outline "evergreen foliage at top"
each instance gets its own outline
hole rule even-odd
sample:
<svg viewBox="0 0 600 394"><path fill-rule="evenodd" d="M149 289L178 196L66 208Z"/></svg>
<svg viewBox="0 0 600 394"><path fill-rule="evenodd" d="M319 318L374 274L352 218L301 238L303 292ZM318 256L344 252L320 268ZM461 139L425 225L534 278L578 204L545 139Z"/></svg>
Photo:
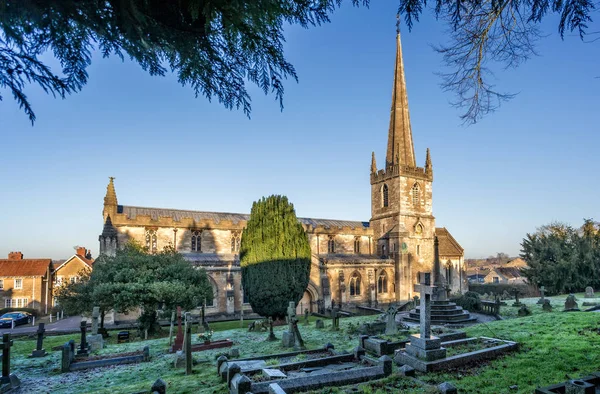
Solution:
<svg viewBox="0 0 600 394"><path fill-rule="evenodd" d="M91 274L83 276L81 281L64 285L57 291L58 302L68 314L90 313L94 305L100 307L102 316L111 309L121 313L141 308L142 314L139 320L143 329L148 329L152 332L156 328L156 310L171 311L180 306L185 310L190 310L202 304L205 297L209 304L212 300L212 287L204 270L195 268L178 253L171 248L166 248L157 254L150 254L136 244L131 243L117 251L115 256L102 255L94 262Z"/></svg>
<svg viewBox="0 0 600 394"><path fill-rule="evenodd" d="M522 243L521 257L527 262L528 267L521 270L530 283L545 287L550 294L583 291L588 285L596 289L600 288L600 224L595 222L591 219L585 219L582 227L578 229L559 223L555 223L541 227L535 234L527 234Z"/></svg>
<svg viewBox="0 0 600 394"><path fill-rule="evenodd" d="M240 250L240 262L242 270L242 284L253 310L263 316L276 318L285 316L289 301L299 302L308 286L311 264L311 251L307 236L301 224L297 218L293 206L285 196L277 196L273 195L253 203L249 220L242 234Z"/></svg>

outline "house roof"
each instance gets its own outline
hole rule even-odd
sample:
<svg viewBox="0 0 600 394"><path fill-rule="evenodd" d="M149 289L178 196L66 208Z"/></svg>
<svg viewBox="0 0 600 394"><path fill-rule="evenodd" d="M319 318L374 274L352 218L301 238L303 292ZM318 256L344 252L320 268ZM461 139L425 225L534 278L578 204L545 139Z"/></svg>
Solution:
<svg viewBox="0 0 600 394"><path fill-rule="evenodd" d="M464 250L452 236L446 228L442 227L443 228L435 228L435 234L438 239L438 248L440 256L463 256Z"/></svg>
<svg viewBox="0 0 600 394"><path fill-rule="evenodd" d="M32 276L44 276L52 262L52 259L22 259L18 260L0 259L0 277Z"/></svg>
<svg viewBox="0 0 600 394"><path fill-rule="evenodd" d="M119 205L119 213L123 213L130 219L134 219L138 216L148 216L153 220L157 220L162 217L169 217L176 221L180 221L185 218L189 218L195 221L210 220L216 223L227 220L235 224L248 220L250 214L214 212L171 209L140 207ZM349 227L354 229L359 228L369 228L369 222L328 219L306 218L297 218L301 223L315 227L320 226L331 228L336 228Z"/></svg>
<svg viewBox="0 0 600 394"><path fill-rule="evenodd" d="M516 258L511 260L504 266L509 267L514 267L518 268L527 267L527 262L520 258Z"/></svg>
<svg viewBox="0 0 600 394"><path fill-rule="evenodd" d="M487 275L490 271L489 269L480 269L482 270L474 269L468 269L467 272L467 276L478 276L476 275L483 277Z"/></svg>
<svg viewBox="0 0 600 394"><path fill-rule="evenodd" d="M91 268L93 264L94 260L92 259L88 259L84 256L78 255L80 254L75 254L68 259L63 261L60 265L54 265L53 268L55 272L59 270L64 266L74 259L78 259L79 260L87 266Z"/></svg>
<svg viewBox="0 0 600 394"><path fill-rule="evenodd" d="M504 276L509 279L520 278L521 274L519 269L515 267L501 267L493 269L496 271L496 272Z"/></svg>

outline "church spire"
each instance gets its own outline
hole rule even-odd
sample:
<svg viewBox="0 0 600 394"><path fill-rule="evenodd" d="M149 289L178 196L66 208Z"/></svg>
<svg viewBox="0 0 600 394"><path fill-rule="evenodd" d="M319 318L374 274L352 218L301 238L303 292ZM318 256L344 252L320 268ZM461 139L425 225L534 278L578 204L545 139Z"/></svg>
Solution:
<svg viewBox="0 0 600 394"><path fill-rule="evenodd" d="M426 153L425 170L426 174L432 174L432 164L431 159L430 152L429 148L427 148Z"/></svg>
<svg viewBox="0 0 600 394"><path fill-rule="evenodd" d="M412 167L416 167L410 120L406 85L402 53L401 40L398 19L397 40L397 48L391 110L386 161L386 165L406 165Z"/></svg>
<svg viewBox="0 0 600 394"><path fill-rule="evenodd" d="M377 166L375 157L375 153L373 151L372 154L371 171L371 173L376 173L377 171Z"/></svg>
<svg viewBox="0 0 600 394"><path fill-rule="evenodd" d="M118 204L117 199L116 193L114 185L114 177L109 177L109 183L107 187L107 191L105 196L104 199L104 205L107 206L115 206Z"/></svg>

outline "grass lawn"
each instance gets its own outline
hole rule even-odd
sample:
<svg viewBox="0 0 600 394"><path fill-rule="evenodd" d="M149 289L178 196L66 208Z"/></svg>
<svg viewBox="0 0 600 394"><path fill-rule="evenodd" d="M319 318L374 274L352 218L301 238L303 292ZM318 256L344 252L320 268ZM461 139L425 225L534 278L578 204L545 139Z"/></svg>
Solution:
<svg viewBox="0 0 600 394"><path fill-rule="evenodd" d="M600 369L600 313L562 313L561 297L552 297L555 312L545 313L535 303L537 299L523 299L524 303L532 306L533 316L518 318L478 325L466 329L469 336L488 336L516 341L522 345L519 351L488 363L441 373L417 376L424 384L395 375L385 379L360 385L358 392L369 393L434 393L432 386L448 380L456 385L461 393L532 393L535 388L567 380L567 375L575 378ZM59 372L60 352L51 352L50 356L39 359L30 359L26 357L35 346L35 339L16 339L12 358L13 370L21 379L24 386L20 393L132 393L148 389L158 377L168 382L168 393L227 393L226 387L217 376L215 356L228 350L224 349L195 353L194 375L185 376L184 370L173 368L174 355L167 353L168 338L159 338L116 345L113 337L100 353L105 354L139 350L146 345L150 346L151 362L62 374ZM249 332L236 321L211 324L215 332L213 339L232 339L243 357L282 352L281 342L265 342L265 332ZM341 319L341 331L317 330L312 322L309 326L299 325L308 348L318 348L331 341L338 350L350 350L358 345L358 336L347 332L350 322L354 325L374 319L367 316ZM72 338L77 340L77 335L47 337L43 345L47 350ZM502 307L505 316L509 317L517 307ZM342 388L320 390L324 393L344 392ZM280 338L285 327L275 327L275 333ZM584 298L578 295L580 305ZM194 334L194 342L200 342Z"/></svg>

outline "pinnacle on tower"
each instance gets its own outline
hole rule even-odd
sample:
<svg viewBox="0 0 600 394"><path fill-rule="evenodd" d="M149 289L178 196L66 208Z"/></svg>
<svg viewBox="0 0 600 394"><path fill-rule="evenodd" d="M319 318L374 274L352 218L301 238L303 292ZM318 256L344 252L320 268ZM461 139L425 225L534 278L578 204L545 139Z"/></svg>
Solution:
<svg viewBox="0 0 600 394"><path fill-rule="evenodd" d="M432 172L432 165L429 148L427 148L426 153L425 170L426 174L431 174Z"/></svg>
<svg viewBox="0 0 600 394"><path fill-rule="evenodd" d="M372 154L371 171L371 173L376 173L377 171L377 166L375 157L375 153L373 151Z"/></svg>
<svg viewBox="0 0 600 394"><path fill-rule="evenodd" d="M416 167L410 120L406 85L402 53L401 39L399 29L397 31L397 52L395 64L395 69L389 130L386 160L386 166L391 165L401 165L405 166Z"/></svg>
<svg viewBox="0 0 600 394"><path fill-rule="evenodd" d="M114 185L114 177L109 177L109 183L107 187L107 191L106 194L104 198L104 205L107 206L114 206L118 205L116 193Z"/></svg>

